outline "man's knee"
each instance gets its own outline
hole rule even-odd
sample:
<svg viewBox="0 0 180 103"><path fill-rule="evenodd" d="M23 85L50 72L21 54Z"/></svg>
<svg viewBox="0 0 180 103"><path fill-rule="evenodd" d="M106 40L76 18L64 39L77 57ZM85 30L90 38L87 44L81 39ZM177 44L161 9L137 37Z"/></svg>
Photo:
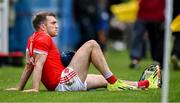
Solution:
<svg viewBox="0 0 180 103"><path fill-rule="evenodd" d="M99 47L99 44L94 40L90 40L86 42L88 46L89 44L90 48L97 47Z"/></svg>

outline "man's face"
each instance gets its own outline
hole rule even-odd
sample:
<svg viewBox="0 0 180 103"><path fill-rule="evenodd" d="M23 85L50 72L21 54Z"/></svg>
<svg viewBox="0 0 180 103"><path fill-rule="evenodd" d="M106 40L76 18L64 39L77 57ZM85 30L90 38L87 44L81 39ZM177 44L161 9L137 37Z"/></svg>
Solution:
<svg viewBox="0 0 180 103"><path fill-rule="evenodd" d="M52 16L47 16L47 17L46 20L47 18L45 25L46 27L46 31L51 37L55 37L57 35L58 29L58 24L56 18Z"/></svg>

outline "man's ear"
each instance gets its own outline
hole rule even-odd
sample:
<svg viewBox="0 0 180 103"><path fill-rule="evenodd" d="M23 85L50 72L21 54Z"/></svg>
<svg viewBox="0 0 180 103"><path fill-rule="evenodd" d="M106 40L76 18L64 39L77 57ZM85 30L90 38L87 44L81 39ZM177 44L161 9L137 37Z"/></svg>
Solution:
<svg viewBox="0 0 180 103"><path fill-rule="evenodd" d="M40 24L39 28L40 26L40 29L45 30L46 30L46 28L45 24Z"/></svg>

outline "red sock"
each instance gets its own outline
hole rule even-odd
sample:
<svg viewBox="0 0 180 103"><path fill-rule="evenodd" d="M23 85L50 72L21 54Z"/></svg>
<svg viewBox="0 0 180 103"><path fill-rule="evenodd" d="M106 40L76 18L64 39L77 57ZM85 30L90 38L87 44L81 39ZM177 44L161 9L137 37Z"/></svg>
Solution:
<svg viewBox="0 0 180 103"><path fill-rule="evenodd" d="M144 81L139 81L138 83L138 87L141 88L148 88L149 84L149 81L147 80L142 80Z"/></svg>
<svg viewBox="0 0 180 103"><path fill-rule="evenodd" d="M108 81L108 83L113 84L117 81L117 78L113 75L108 78L105 79Z"/></svg>

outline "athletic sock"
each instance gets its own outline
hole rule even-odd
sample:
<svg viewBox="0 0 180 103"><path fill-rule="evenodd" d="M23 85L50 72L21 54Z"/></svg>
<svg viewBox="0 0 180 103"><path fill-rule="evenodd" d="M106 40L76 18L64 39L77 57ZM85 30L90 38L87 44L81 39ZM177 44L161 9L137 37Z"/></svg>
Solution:
<svg viewBox="0 0 180 103"><path fill-rule="evenodd" d="M106 79L108 81L108 83L113 84L117 81L117 78L113 75Z"/></svg>
<svg viewBox="0 0 180 103"><path fill-rule="evenodd" d="M117 78L111 73L113 72L107 72L104 74L103 75L108 82L108 83L113 84L117 81Z"/></svg>
<svg viewBox="0 0 180 103"><path fill-rule="evenodd" d="M138 88L148 88L149 84L149 81L147 80L142 80L144 81L139 81L138 84Z"/></svg>

